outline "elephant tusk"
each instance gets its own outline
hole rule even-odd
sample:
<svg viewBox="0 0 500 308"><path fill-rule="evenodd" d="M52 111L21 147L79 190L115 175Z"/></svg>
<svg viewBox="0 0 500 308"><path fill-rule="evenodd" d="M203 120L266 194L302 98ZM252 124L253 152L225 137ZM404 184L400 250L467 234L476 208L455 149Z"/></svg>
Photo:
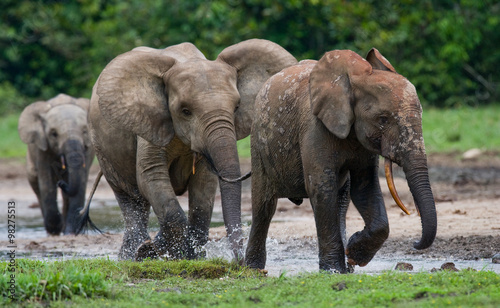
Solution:
<svg viewBox="0 0 500 308"><path fill-rule="evenodd" d="M62 166L62 169L65 170L66 168L64 155L61 155L60 158Z"/></svg>
<svg viewBox="0 0 500 308"><path fill-rule="evenodd" d="M404 212L408 215L410 215L410 213L405 206L401 200L396 190L394 183L392 169L392 162L389 158L385 158L385 174L389 190L393 198L396 203L401 209Z"/></svg>
<svg viewBox="0 0 500 308"><path fill-rule="evenodd" d="M197 154L195 151L193 154L193 159L192 172L193 176L195 173L195 165L197 161Z"/></svg>

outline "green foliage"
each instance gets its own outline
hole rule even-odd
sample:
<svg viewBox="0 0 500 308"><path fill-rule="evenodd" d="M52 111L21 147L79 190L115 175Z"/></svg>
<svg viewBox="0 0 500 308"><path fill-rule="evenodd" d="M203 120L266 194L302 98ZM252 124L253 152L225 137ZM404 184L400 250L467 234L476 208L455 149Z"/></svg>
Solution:
<svg viewBox="0 0 500 308"><path fill-rule="evenodd" d="M406 306L495 307L500 304L500 275L495 272L467 270L456 272L443 271L431 273L427 272L404 272L388 271L370 275L364 274L341 275L322 273L306 273L288 277L285 272L278 277L265 277L258 271L242 268L223 260L193 261L170 261L122 262L103 259L78 259L63 261L40 261L19 259L16 288L24 306L38 306L63 307L70 305L81 307L133 307L142 306L197 307L201 306L248 307L260 306L269 307L287 306L298 307L367 307ZM20 302L11 302L5 295L7 274L0 277L0 304L14 306ZM224 274L207 277L191 275L197 271L212 272L214 268L224 268ZM8 262L1 262L0 271L4 272Z"/></svg>
<svg viewBox="0 0 500 308"><path fill-rule="evenodd" d="M443 110L441 109L429 108L424 109L422 122L425 142L427 152L431 153L436 152L451 152L456 151L463 152L473 148L478 148L482 150L496 150L500 149L500 106L495 105L479 108L465 107Z"/></svg>
<svg viewBox="0 0 500 308"><path fill-rule="evenodd" d="M19 113L15 113L0 118L0 130L1 134L0 143L0 158L5 158L24 157L26 153L27 146L21 140L18 133L17 127L18 125Z"/></svg>
<svg viewBox="0 0 500 308"><path fill-rule="evenodd" d="M117 55L140 45L160 48L187 41L193 42L210 59L214 59L223 48L243 40L255 37L269 39L283 46L299 59L309 58L318 59L326 51L334 49L351 49L364 56L372 46L378 48L389 60L397 70L415 84L424 104L442 107L485 104L499 101L498 89L500 73L496 68L500 62L500 53L496 52L500 41L500 4L496 0L475 1L465 0L457 1L407 0L369 1L317 0L296 1L284 0L178 1L143 0L121 1L84 0L80 1L4 0L0 5L0 112L18 110L32 101L50 98L61 92L78 97L90 97L92 86L105 65Z"/></svg>
<svg viewBox="0 0 500 308"><path fill-rule="evenodd" d="M9 290L13 279L15 287L15 297L17 301L54 301L72 298L76 296L81 296L88 298L98 296L106 296L109 286L105 279L105 277L100 271L88 271L75 264L68 263L63 266L58 266L57 262L54 263L50 262L34 261L21 259L16 261L18 266L12 278L12 272L8 271L8 267L6 261L1 265L0 288L1 297L0 302L9 302L11 293Z"/></svg>

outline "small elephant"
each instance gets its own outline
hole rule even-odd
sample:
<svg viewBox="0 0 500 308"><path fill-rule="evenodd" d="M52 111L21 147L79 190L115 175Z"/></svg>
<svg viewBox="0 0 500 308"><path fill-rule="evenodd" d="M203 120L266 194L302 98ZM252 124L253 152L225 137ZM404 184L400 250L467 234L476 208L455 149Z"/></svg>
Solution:
<svg viewBox="0 0 500 308"><path fill-rule="evenodd" d="M346 272L346 254L350 265L365 266L380 248L389 235L388 220L378 178L378 168L379 154L386 159L386 174L391 191L400 206L407 211L398 198L392 182L392 161L402 166L422 221L422 237L414 246L417 250L429 247L435 239L437 224L435 204L428 176L427 162L422 133L421 117L422 109L414 86L405 78L397 73L393 67L376 49L372 49L365 59L350 50L336 50L328 52L318 61L307 60L283 70L269 79L258 94L256 100L251 144L252 166L252 222L245 260L249 267L263 269L267 260L265 243L270 223L275 211L278 198L288 198L298 204L305 198L310 198L315 218L319 249L319 270ZM349 195L366 224L364 229L352 235L345 248L342 239L342 226Z"/></svg>
<svg viewBox="0 0 500 308"><path fill-rule="evenodd" d="M84 206L86 188L90 167L94 158L94 151L90 139L87 120L89 104L89 100L84 98L76 98L63 94L59 95L47 101L41 101L33 103L26 107L19 117L18 130L21 140L28 145L27 156L27 174L29 182L38 199L44 220L45 230L51 235L59 235L61 231L65 234L78 234L87 222L85 215L80 215L80 211ZM62 216L59 211L57 201L57 186L61 187L63 200Z"/></svg>
<svg viewBox="0 0 500 308"><path fill-rule="evenodd" d="M224 49L214 61L209 61L192 43L184 43L163 49L140 47L118 56L108 64L99 77L93 89L90 111L90 123L92 139L102 171L112 189L121 208L125 223L123 243L119 255L120 259L140 259L144 256L166 255L171 258L193 258L197 256L196 249L207 242L216 189L219 182L224 221L232 250L236 259L242 262L243 256L241 233L241 183L232 183L218 180L217 175L222 178L235 179L241 175L236 141L250 134L254 99L262 84L271 76L284 68L297 63L296 59L279 45L265 40L251 39ZM147 224L151 205L159 221L160 229L151 243L147 228ZM189 190L189 216L185 215L176 197L182 194Z"/></svg>

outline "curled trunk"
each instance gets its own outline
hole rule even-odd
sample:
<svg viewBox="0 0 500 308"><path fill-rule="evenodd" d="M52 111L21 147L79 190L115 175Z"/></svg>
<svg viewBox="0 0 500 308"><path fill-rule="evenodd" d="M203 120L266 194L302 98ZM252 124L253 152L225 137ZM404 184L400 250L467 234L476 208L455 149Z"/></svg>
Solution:
<svg viewBox="0 0 500 308"><path fill-rule="evenodd" d="M409 187L414 199L416 207L421 217L422 229L422 235L421 240L413 244L415 249L424 249L429 247L433 242L435 238L437 230L437 217L434 199L430 184L428 173L427 162L425 157L410 157L403 165L403 169L405 173Z"/></svg>

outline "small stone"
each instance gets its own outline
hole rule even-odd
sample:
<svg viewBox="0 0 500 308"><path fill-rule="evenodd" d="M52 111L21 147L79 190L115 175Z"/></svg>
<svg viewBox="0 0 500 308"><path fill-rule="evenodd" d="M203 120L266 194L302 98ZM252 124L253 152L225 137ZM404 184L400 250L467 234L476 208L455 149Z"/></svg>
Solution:
<svg viewBox="0 0 500 308"><path fill-rule="evenodd" d="M492 258L492 263L499 264L500 264L500 253L495 254Z"/></svg>
<svg viewBox="0 0 500 308"><path fill-rule="evenodd" d="M441 265L441 269L444 270L455 271L459 271L456 267L454 263L452 262L446 262Z"/></svg>
<svg viewBox="0 0 500 308"><path fill-rule="evenodd" d="M398 262L395 268L395 270L404 271L412 271L413 269L413 265L409 263L402 262Z"/></svg>
<svg viewBox="0 0 500 308"><path fill-rule="evenodd" d="M462 156L463 159L466 160L473 160L478 158L483 152L482 150L475 148L474 148L465 152Z"/></svg>

